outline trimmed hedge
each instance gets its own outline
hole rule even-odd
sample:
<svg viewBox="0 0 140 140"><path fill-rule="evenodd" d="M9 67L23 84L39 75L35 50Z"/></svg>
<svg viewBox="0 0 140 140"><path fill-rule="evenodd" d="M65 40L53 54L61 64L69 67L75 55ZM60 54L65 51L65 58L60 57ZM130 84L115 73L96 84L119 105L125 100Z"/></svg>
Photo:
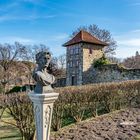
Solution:
<svg viewBox="0 0 140 140"><path fill-rule="evenodd" d="M78 122L87 118L92 117L103 114L113 111L128 107L138 107L140 104L140 80L136 81L129 81L114 83L95 84L79 86L75 86L60 88L55 89L55 92L61 93L60 94L58 98L54 104L53 116L52 121L52 129L55 131L59 130L62 127L71 123ZM0 104L6 104L2 106L9 106L10 114L14 115L14 117L16 113L17 117L21 118L26 114L29 118L28 118L31 123L33 118L30 118L30 117L32 113L33 112L32 107L27 107L27 103L28 105L32 103L29 101L27 95L25 94L20 95L20 93L16 93L9 95L5 95L5 101L3 96L0 96L1 100ZM22 108L17 110L20 112L17 112L16 108L15 110L16 104L18 108ZM24 124L28 127L29 124ZM11 113L12 108L13 108L13 112ZM26 102L24 104L24 102L26 98ZM24 111L25 109L26 113ZM30 128L33 129L35 128Z"/></svg>
<svg viewBox="0 0 140 140"><path fill-rule="evenodd" d="M77 86L73 86L55 89L56 92L60 93L58 100L55 102L54 107L52 125L53 130L58 130L64 125L66 125L62 123L69 119L73 122L78 122L89 117L93 117L106 113L128 107L135 107L139 105L140 105L140 81L127 81L123 82L120 82L96 84ZM67 122L68 124L71 122Z"/></svg>

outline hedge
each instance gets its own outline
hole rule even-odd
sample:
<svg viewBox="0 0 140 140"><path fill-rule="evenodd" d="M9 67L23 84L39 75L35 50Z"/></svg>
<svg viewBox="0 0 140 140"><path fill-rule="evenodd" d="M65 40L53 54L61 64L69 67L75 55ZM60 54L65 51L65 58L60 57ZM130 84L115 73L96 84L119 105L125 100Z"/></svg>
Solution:
<svg viewBox="0 0 140 140"><path fill-rule="evenodd" d="M109 83L95 84L79 86L74 86L59 88L55 88L55 92L61 93L60 94L58 98L55 102L54 105L52 123L52 130L58 131L56 130L58 130L62 127L69 124L74 122L78 122L87 118L92 117L117 110L119 110L123 108L132 107L138 107L140 104L140 80L136 80L138 81L129 81L114 83ZM5 95L6 97L4 104L7 104L8 107L12 100L13 102L18 101L18 108L22 108L21 112L21 114L19 109L18 115L22 115L23 116L24 111L23 113L24 107L26 111L27 110L27 106L22 102L27 98L27 94L23 94L22 96L18 93L17 95L13 94L9 95ZM32 107L29 107L26 115L30 118L32 111ZM13 104L12 103L13 109L13 113L9 112L12 115L14 115L14 111L17 115L17 110L14 110L14 108ZM3 97L1 95L1 102ZM17 98L20 98L20 100L17 100ZM16 97L16 100L13 99ZM30 102L31 104L31 101L27 101ZM12 110L12 108L9 109Z"/></svg>
<svg viewBox="0 0 140 140"><path fill-rule="evenodd" d="M64 125L66 125L62 123L69 118L75 122L78 122L88 117L92 117L113 111L128 107L135 107L139 105L140 103L140 80L136 81L131 81L108 83L95 84L78 86L68 86L70 87L58 88L54 90L59 93L60 93L58 100L55 102L54 107L53 116L52 127L54 130L58 130Z"/></svg>

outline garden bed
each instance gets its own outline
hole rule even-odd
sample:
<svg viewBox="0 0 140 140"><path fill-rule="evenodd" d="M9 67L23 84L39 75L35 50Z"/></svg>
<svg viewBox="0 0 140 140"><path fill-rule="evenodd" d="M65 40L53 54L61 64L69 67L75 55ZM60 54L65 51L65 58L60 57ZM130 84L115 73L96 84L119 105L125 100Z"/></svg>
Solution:
<svg viewBox="0 0 140 140"><path fill-rule="evenodd" d="M129 109L123 110L114 112L109 114L104 115L91 119L75 124L77 125L73 125L66 127L55 133L52 133L51 138L51 140L139 140L138 135L140 135L140 109L138 108L131 108Z"/></svg>

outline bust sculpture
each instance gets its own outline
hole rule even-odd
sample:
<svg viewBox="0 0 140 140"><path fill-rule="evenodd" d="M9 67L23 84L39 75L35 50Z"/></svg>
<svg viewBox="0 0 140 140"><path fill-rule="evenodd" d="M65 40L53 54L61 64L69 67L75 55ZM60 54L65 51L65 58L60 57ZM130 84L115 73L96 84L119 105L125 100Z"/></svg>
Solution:
<svg viewBox="0 0 140 140"><path fill-rule="evenodd" d="M36 82L36 86L34 92L38 94L48 93L53 91L53 87L52 89L51 84L53 84L55 80L55 77L51 74L50 67L51 56L50 52L44 51L42 51L36 54L36 63L38 64L37 68L34 69L33 74L33 78Z"/></svg>

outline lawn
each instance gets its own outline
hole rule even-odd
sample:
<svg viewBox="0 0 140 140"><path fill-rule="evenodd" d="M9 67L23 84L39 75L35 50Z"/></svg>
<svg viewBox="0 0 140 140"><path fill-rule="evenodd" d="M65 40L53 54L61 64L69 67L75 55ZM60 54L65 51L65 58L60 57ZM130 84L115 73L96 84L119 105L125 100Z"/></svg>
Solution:
<svg viewBox="0 0 140 140"><path fill-rule="evenodd" d="M7 122L14 123L14 121L12 117L8 115L6 111L5 111L2 117L2 120L0 120L0 140L21 140L20 134L17 128L14 126L4 122ZM1 109L0 111L1 113Z"/></svg>
<svg viewBox="0 0 140 140"><path fill-rule="evenodd" d="M135 137L135 140L140 140L140 135L139 135Z"/></svg>

